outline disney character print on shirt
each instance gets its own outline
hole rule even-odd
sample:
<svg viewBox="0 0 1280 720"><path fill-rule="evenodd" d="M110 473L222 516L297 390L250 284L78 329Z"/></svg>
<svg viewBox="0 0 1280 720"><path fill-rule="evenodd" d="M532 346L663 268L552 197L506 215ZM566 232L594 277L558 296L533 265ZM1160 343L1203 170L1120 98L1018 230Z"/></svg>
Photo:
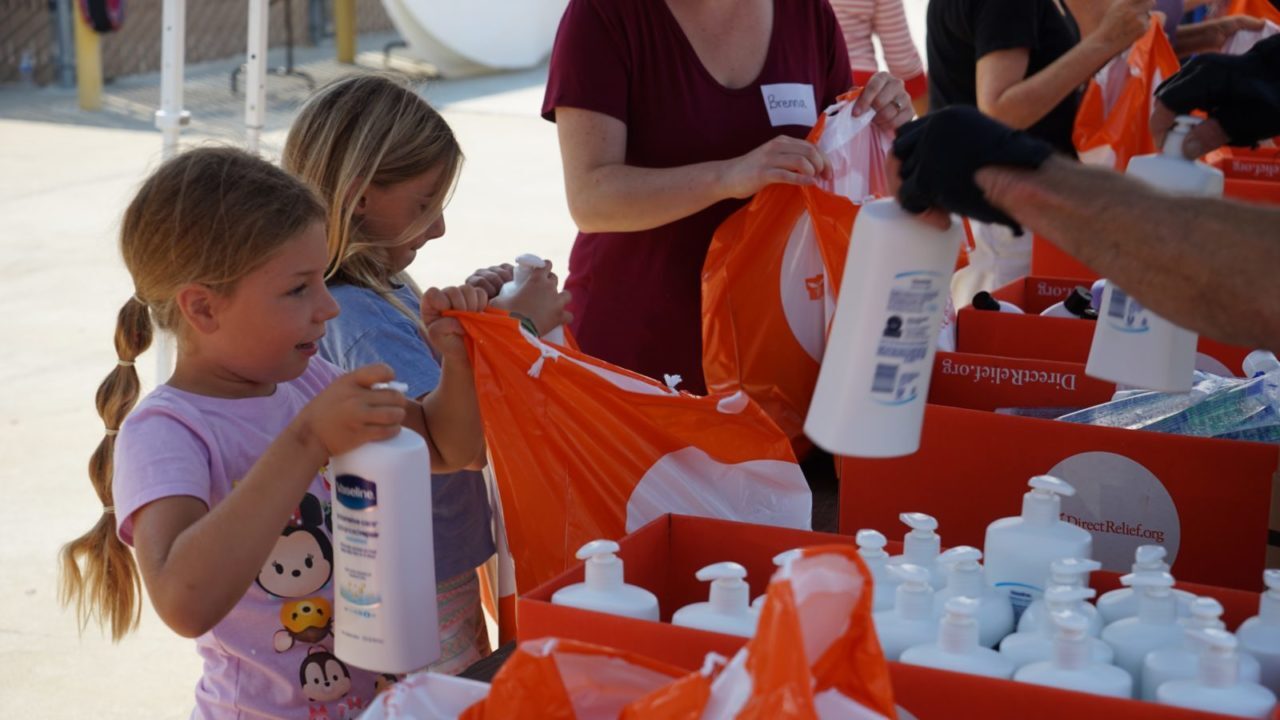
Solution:
<svg viewBox="0 0 1280 720"><path fill-rule="evenodd" d="M331 542L324 526L324 511L321 501L311 494L306 494L286 525L257 577L257 584L273 596L287 600L281 610L282 629L275 633L272 644L277 653L288 651L297 642L316 644L332 634L332 610L329 600L315 595L328 584L332 576L333 555Z"/></svg>

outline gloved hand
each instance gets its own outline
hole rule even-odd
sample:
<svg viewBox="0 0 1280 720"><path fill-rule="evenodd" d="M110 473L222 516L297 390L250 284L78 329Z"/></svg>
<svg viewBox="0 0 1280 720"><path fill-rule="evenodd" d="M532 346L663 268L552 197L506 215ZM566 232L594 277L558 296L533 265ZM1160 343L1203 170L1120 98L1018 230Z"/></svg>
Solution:
<svg viewBox="0 0 1280 720"><path fill-rule="evenodd" d="M1197 56L1157 88L1156 99L1160 102L1152 119L1152 128L1157 140L1161 140L1172 123L1174 114L1185 114L1201 109L1220 125L1227 145L1248 146L1280 134L1280 36L1274 36L1258 43L1245 55L1206 54ZM1214 148L1202 144L1190 153L1196 155Z"/></svg>
<svg viewBox="0 0 1280 720"><path fill-rule="evenodd" d="M929 114L899 128L892 152L901 163L899 174L902 183L896 194L900 204L906 211L919 214L936 207L984 222L1005 224L1021 235L1021 227L1005 213L988 203L973 177L977 170L989 164L1036 169L1053 153L1052 146L1024 132L1012 130L969 106L952 106Z"/></svg>

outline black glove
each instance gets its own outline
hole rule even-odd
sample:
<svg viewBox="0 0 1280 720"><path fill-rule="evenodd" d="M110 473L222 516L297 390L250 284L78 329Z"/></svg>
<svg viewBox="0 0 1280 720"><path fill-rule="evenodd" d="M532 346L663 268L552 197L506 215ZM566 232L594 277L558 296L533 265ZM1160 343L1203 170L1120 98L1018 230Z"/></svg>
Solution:
<svg viewBox="0 0 1280 720"><path fill-rule="evenodd" d="M1012 130L969 106L950 106L903 125L898 130L892 150L901 162L900 177L903 182L897 194L901 206L909 212L920 213L936 207L984 222L1005 224L1021 235L1022 228L1005 213L988 203L974 179L976 170L988 165L997 165L1036 169L1054 152L1051 145L1024 132Z"/></svg>
<svg viewBox="0 0 1280 720"><path fill-rule="evenodd" d="M1280 134L1280 36L1274 36L1257 44L1245 55L1203 54L1196 57L1158 87L1155 97L1176 114L1186 114L1198 109L1206 112L1221 125L1228 137L1228 145L1245 146L1256 145L1258 141Z"/></svg>

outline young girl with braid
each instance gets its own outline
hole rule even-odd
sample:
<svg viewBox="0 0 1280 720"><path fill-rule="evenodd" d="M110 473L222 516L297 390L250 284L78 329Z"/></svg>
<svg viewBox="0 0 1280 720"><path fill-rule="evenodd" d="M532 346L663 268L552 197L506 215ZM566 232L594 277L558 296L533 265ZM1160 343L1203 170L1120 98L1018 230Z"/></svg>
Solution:
<svg viewBox="0 0 1280 720"><path fill-rule="evenodd" d="M486 293L472 286L425 292L419 318L442 363L438 389L420 402L374 385L394 379L391 367L375 363L344 373L316 355L327 323L339 310L324 281L329 262L324 207L309 188L272 164L237 150L208 148L187 152L163 164L141 187L124 216L119 246L136 290L119 311L115 341L119 361L98 390L96 401L107 432L90 463L90 477L105 510L93 529L63 548L64 598L75 604L82 624L94 618L119 639L137 625L143 586L161 619L179 635L194 638L205 667L195 693L194 718L355 718L374 695L377 676L346 665L332 654L332 541L328 522L330 490L324 469L330 458L370 441L390 438L404 425L427 439L434 471L449 472L471 463L482 450L482 438L474 385L459 323L441 316L447 310L482 311ZM139 401L139 382L132 363L149 346L154 327L170 330L179 338L174 376Z"/></svg>

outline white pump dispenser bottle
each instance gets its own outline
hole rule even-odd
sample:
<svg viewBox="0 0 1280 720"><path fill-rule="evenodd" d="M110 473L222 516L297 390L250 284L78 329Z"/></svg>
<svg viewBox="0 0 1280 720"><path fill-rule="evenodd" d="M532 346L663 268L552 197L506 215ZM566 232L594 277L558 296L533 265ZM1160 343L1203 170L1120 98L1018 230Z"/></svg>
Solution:
<svg viewBox="0 0 1280 720"><path fill-rule="evenodd" d="M909 563L889 565L889 572L899 580L894 609L873 613L873 620L885 659L898 660L905 649L918 645L930 643L936 636L937 622L933 616L932 607L934 592L929 582L929 573L925 568Z"/></svg>
<svg viewBox="0 0 1280 720"><path fill-rule="evenodd" d="M1184 631L1177 623L1176 602L1171 591L1174 581L1173 577L1166 572L1145 572L1125 575L1120 579L1124 585L1140 589L1139 610L1137 616L1120 620L1104 628L1101 638L1115 650L1115 664L1124 669L1136 678L1140 678L1144 660L1149 652L1181 644Z"/></svg>
<svg viewBox="0 0 1280 720"><path fill-rule="evenodd" d="M1126 587L1113 590L1103 594L1097 602L1097 608L1105 626L1122 619L1135 616L1138 611L1139 591ZM1135 552L1135 560L1131 567L1131 572L1135 574L1146 572L1169 572L1170 566L1164 562L1167 551L1162 545L1140 545ZM1174 588L1173 592L1177 601L1179 617L1188 617L1190 604L1195 598L1194 594Z"/></svg>
<svg viewBox="0 0 1280 720"><path fill-rule="evenodd" d="M547 261L537 255L529 254L524 254L516 257L513 279L503 285L499 293L499 297L514 295L528 280L533 271L541 269L546 266ZM563 326L558 326L548 329L538 328L543 339L554 344L561 345L565 344L565 336Z"/></svg>
<svg viewBox="0 0 1280 720"><path fill-rule="evenodd" d="M675 625L746 637L754 636L758 615L749 607L749 586L745 581L746 569L736 562L720 562L701 568L696 574L697 580L711 583L708 601L690 604L676 611L671 622Z"/></svg>
<svg viewBox="0 0 1280 720"><path fill-rule="evenodd" d="M584 545L576 553L577 558L585 561L584 572L584 582L564 587L552 594L552 603L605 613L655 621L659 621L659 608L656 596L645 589L624 583L623 561L615 555L620 549L617 543L609 540L595 540Z"/></svg>
<svg viewBox="0 0 1280 720"><path fill-rule="evenodd" d="M1254 656L1261 664L1261 683L1274 692L1280 692L1280 569L1269 569L1264 572L1264 580L1267 590L1261 594L1259 602L1259 614L1245 621L1237 631L1241 649Z"/></svg>
<svg viewBox="0 0 1280 720"><path fill-rule="evenodd" d="M1152 701L1156 700L1158 687L1168 681L1197 678L1199 658L1205 647L1202 639L1196 631L1209 629L1226 630L1221 618L1223 607L1217 600L1209 597L1198 597L1191 603L1191 616L1178 622L1184 629L1183 643L1151 652L1145 657L1142 673L1140 699ZM1256 683L1260 681L1260 668L1258 660L1247 654L1238 654L1240 677L1244 680Z"/></svg>
<svg viewBox="0 0 1280 720"><path fill-rule="evenodd" d="M1070 612L1083 618L1075 609L1081 603L1095 595L1095 591L1090 588L1072 588L1059 586L1050 588L1045 595L1046 611L1040 624L1025 631L1020 631L1005 638L1000 645L1000 652L1020 668L1032 663L1049 659L1053 652L1053 639L1057 630L1052 618L1055 613ZM1092 662L1110 665L1114 659L1114 652L1108 644L1097 638L1087 637L1086 646ZM1086 618L1086 636L1088 626Z"/></svg>
<svg viewBox="0 0 1280 720"><path fill-rule="evenodd" d="M891 609L894 605L896 582L888 572L887 565L890 558L884 548L888 541L883 534L873 529L862 529L857 531L855 539L859 549L858 553L868 568L872 576L874 591L873 612Z"/></svg>
<svg viewBox="0 0 1280 720"><path fill-rule="evenodd" d="M939 624L936 643L919 645L907 649L901 656L901 662L953 671L1006 679L1012 676L1014 669L1013 663L996 651L979 645L979 602L969 597L955 596L945 602L945 615Z"/></svg>
<svg viewBox="0 0 1280 720"><path fill-rule="evenodd" d="M993 648L1014 629L1013 612L1007 595L989 586L985 580L983 569L979 562L982 556L981 551L971 546L956 546L939 555L939 563L948 569L947 584L934 598L934 616L941 617L949 600L955 597L965 597L973 599L978 603L976 614L979 630L979 645L988 648Z"/></svg>
<svg viewBox="0 0 1280 720"><path fill-rule="evenodd" d="M1073 588L1084 588L1088 586L1088 574L1101 568L1101 563L1093 559L1070 558L1062 558L1051 563L1051 573L1046 585L1046 589L1058 586ZM1018 628L1020 632L1039 626L1046 620L1045 615L1047 611L1043 598L1033 602L1019 619ZM1089 622L1089 633L1092 638L1100 636L1103 626L1101 617L1096 607L1082 600L1072 609L1086 617Z"/></svg>
<svg viewBox="0 0 1280 720"><path fill-rule="evenodd" d="M936 591L945 585L946 577L945 571L938 562L941 548L941 540L936 531L939 522L932 516L917 512L908 512L899 514L900 520L911 529L903 535L903 554L891 557L888 562L890 566L906 563L913 564L926 569L930 574L930 583Z"/></svg>
<svg viewBox="0 0 1280 720"><path fill-rule="evenodd" d="M1276 694L1261 685L1241 679L1238 667L1239 660L1237 639L1229 633L1215 629L1194 630L1205 645L1199 657L1198 675L1195 679L1170 681L1163 684L1157 689L1157 701L1164 704L1247 718L1270 718L1276 705Z"/></svg>
<svg viewBox="0 0 1280 720"><path fill-rule="evenodd" d="M1053 612L1050 618L1056 627L1051 659L1030 664L1015 672L1014 680L1023 682L1121 698L1132 698L1133 683L1131 676L1122 669L1091 660L1089 650L1088 621L1077 613L1069 611Z"/></svg>

